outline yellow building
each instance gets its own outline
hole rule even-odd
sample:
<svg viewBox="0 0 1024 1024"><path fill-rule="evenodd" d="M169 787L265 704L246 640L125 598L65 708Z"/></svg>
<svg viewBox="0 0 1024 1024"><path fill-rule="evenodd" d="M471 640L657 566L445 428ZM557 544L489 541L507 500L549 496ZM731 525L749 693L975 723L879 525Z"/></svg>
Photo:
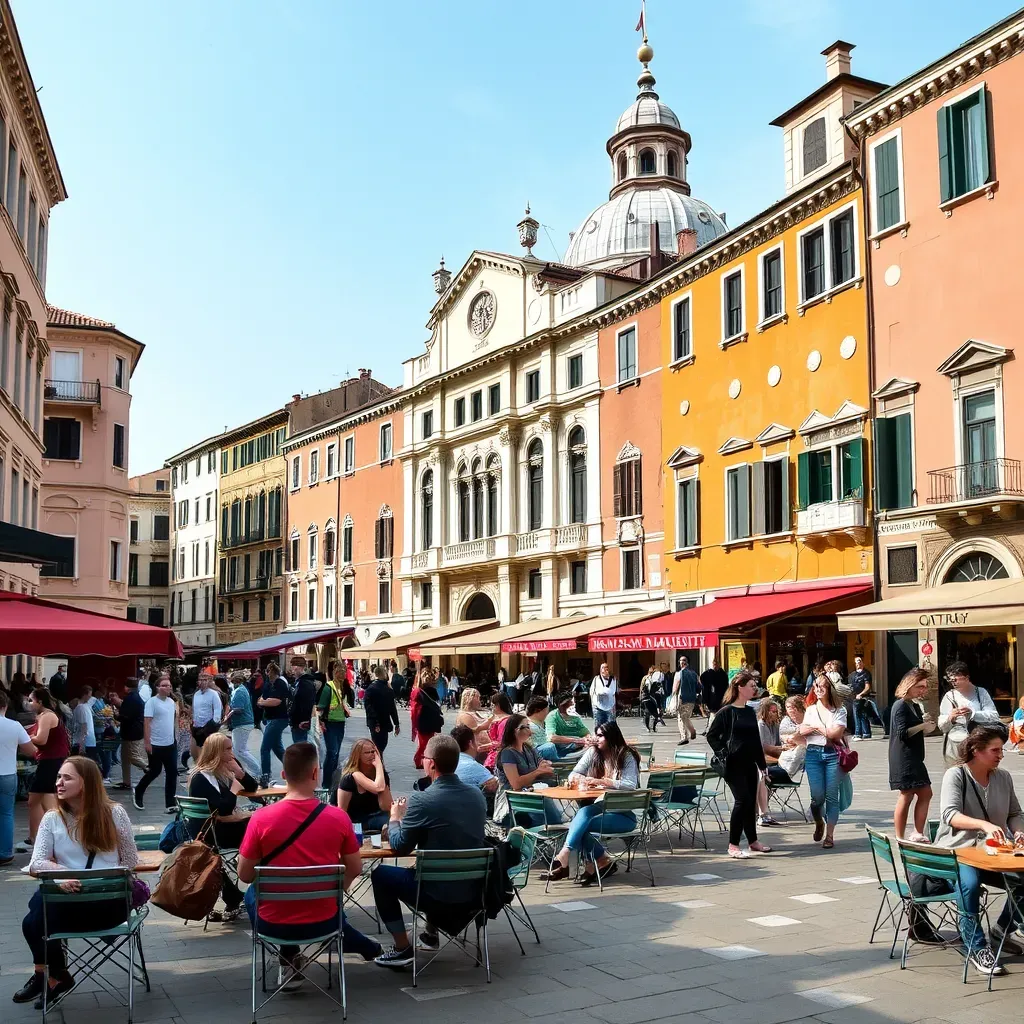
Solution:
<svg viewBox="0 0 1024 1024"><path fill-rule="evenodd" d="M220 647L279 633L282 628L283 527L287 463L280 449L287 435L288 412L283 408L217 438L220 455L220 487L217 641Z"/></svg>

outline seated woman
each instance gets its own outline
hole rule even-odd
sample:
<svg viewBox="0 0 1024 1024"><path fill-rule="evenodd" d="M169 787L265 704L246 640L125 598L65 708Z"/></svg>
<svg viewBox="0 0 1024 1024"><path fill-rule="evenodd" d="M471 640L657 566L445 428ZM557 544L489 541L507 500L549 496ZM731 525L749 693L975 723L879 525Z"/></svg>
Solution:
<svg viewBox="0 0 1024 1024"><path fill-rule="evenodd" d="M980 835L1005 843L1024 842L1024 820L1010 773L999 767L1003 754L1003 735L1001 730L988 725L975 727L959 745L959 762L944 773L941 789L940 824L934 845L953 849L976 845ZM1024 947L1014 936L1013 929L1022 923L1020 919L1012 920L1008 901L995 924L991 925L988 944L979 917L980 891L982 886L1003 888L1006 876L978 869L961 862L958 897L960 934L965 945L971 950L970 961L981 974L1000 975L1006 971L996 960L994 949L1002 940L1003 951L1013 955L1024 954ZM1018 904L1024 897L1024 884L1013 882Z"/></svg>
<svg viewBox="0 0 1024 1024"><path fill-rule="evenodd" d="M757 712L758 731L765 757L778 759L784 749L781 741L780 730L781 713L779 705L774 699L766 699L761 702ZM768 784L772 782L787 782L791 781L787 772L776 764L768 763L764 774L758 779L757 788L758 824L764 826L775 826L780 823L770 815L768 808Z"/></svg>
<svg viewBox="0 0 1024 1024"><path fill-rule="evenodd" d="M244 772L233 756L230 737L221 733L214 733L205 739L189 779L188 796L207 800L214 817L213 834L219 848L234 850L239 848L246 831L250 814L237 808L237 794L243 791L242 778ZM241 916L243 895L234 881L225 870L223 874L222 895L226 910L211 912L210 921L232 921ZM190 820L187 824L190 833L195 837L204 829L206 823Z"/></svg>
<svg viewBox="0 0 1024 1024"><path fill-rule="evenodd" d="M548 823L557 823L562 819L553 801L545 801L545 815L520 813L511 822L508 804L505 794L510 790L518 792L532 786L535 781L553 781L554 771L549 761L541 758L531 741L531 727L528 718L518 714L512 714L505 719L495 768L499 786L499 793L495 803L495 819L510 827L521 825L528 828L540 825L546 819Z"/></svg>
<svg viewBox="0 0 1024 1024"><path fill-rule="evenodd" d="M491 721L491 715L483 711L480 692L475 687L467 687L462 690L456 724L470 727L476 736L476 743L478 754L482 759L485 754L491 750L493 745L486 734Z"/></svg>
<svg viewBox="0 0 1024 1024"><path fill-rule="evenodd" d="M335 788L335 797L337 805L348 814L352 822L360 824L365 832L379 832L388 821L393 800L390 788L390 778L384 767L380 752L369 739L360 739L353 744L348 760L339 773L340 777Z"/></svg>
<svg viewBox="0 0 1024 1024"><path fill-rule="evenodd" d="M129 816L122 806L111 801L105 789L99 767L89 757L69 757L59 767L56 784L57 809L46 812L39 826L28 871L34 875L47 871L135 868L139 860ZM64 948L60 941L43 942L44 920L42 897L38 890L30 897L28 913L22 923L23 934L32 953L35 969L31 979L12 996L15 1003L36 1001L36 1008L41 1009L45 966L49 965L49 986L48 1003L74 987L74 980L68 971ZM47 907L46 920L52 933L85 928L106 929L124 923L127 913L124 898L81 903L67 902ZM82 886L78 880L70 879L59 883L66 892L78 892Z"/></svg>
<svg viewBox="0 0 1024 1024"><path fill-rule="evenodd" d="M803 721L806 706L803 696L792 696L787 698L785 705L786 714L779 726L779 733L783 751L779 755L778 768L785 773L785 779L778 775L773 775L769 768L769 781L791 782L794 775L803 769L806 750L806 740L799 732L799 727Z"/></svg>
<svg viewBox="0 0 1024 1024"><path fill-rule="evenodd" d="M575 850L586 858L587 864L581 884L588 887L598 880L592 865L596 862L602 881L616 872L617 867L597 841L590 834L592 829L600 828L606 832L628 832L636 827L636 818L633 812L604 814L603 803L598 800L579 808L570 824L564 847L555 857L551 869L540 876L543 881L555 881L568 877L570 851ZM640 757L636 749L627 744L617 724L613 721L600 725L595 731L595 744L586 750L570 776L569 785L591 790L635 790L639 788Z"/></svg>

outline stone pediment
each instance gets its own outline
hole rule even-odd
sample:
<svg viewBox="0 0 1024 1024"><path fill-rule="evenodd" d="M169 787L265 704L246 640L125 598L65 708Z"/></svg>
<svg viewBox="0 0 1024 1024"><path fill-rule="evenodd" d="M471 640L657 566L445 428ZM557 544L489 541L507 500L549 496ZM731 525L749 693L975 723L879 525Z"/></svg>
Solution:
<svg viewBox="0 0 1024 1024"><path fill-rule="evenodd" d="M826 416L818 410L814 410L801 424L798 430L802 435L832 428L866 418L869 410L848 400L843 402L834 415L830 417Z"/></svg>
<svg viewBox="0 0 1024 1024"><path fill-rule="evenodd" d="M669 469L677 469L698 464L703 460L703 456L699 449L686 446L678 446L668 459L666 464Z"/></svg>
<svg viewBox="0 0 1024 1024"><path fill-rule="evenodd" d="M937 371L951 377L1005 362L1013 358L1013 350L1008 348L990 343L969 339L938 367Z"/></svg>
<svg viewBox="0 0 1024 1024"><path fill-rule="evenodd" d="M795 436L795 430L775 422L773 422L766 427L754 440L760 445L765 446L790 440Z"/></svg>
<svg viewBox="0 0 1024 1024"><path fill-rule="evenodd" d="M919 382L899 377L892 377L872 393L872 398L879 401L883 401L892 399L916 392L920 386Z"/></svg>
<svg viewBox="0 0 1024 1024"><path fill-rule="evenodd" d="M718 454L723 455L727 455L751 449L753 446L753 442L747 439L735 437L730 437L718 450Z"/></svg>

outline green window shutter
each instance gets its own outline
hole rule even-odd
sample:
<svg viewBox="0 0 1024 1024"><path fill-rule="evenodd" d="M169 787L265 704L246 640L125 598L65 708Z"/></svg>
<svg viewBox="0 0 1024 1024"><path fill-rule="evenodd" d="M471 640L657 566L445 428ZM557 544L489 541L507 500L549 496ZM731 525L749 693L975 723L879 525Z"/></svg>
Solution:
<svg viewBox="0 0 1024 1024"><path fill-rule="evenodd" d="M753 464L753 535L762 535L767 532L765 520L765 475L766 465L763 461Z"/></svg>
<svg viewBox="0 0 1024 1024"><path fill-rule="evenodd" d="M845 446L847 462L846 485L845 491L839 498L863 496L863 452L864 442L862 438L858 438L851 441Z"/></svg>
<svg viewBox="0 0 1024 1024"><path fill-rule="evenodd" d="M895 487L898 507L907 508L913 505L912 445L911 424L911 418L910 413L894 418L895 428L896 474Z"/></svg>
<svg viewBox="0 0 1024 1024"><path fill-rule="evenodd" d="M874 150L875 158L876 218L875 230L881 231L885 230L898 222L900 213L899 181L897 140L894 136Z"/></svg>
<svg viewBox="0 0 1024 1024"><path fill-rule="evenodd" d="M898 466L898 455L895 442L897 418L880 418L875 420L874 431L874 439L877 456L877 481L879 510L900 508L896 481Z"/></svg>
<svg viewBox="0 0 1024 1024"><path fill-rule="evenodd" d="M977 140L978 161L980 173L980 185L990 181L990 152L988 122L988 89L983 87L980 91L978 98L978 117L977 122L980 126L980 136Z"/></svg>
<svg viewBox="0 0 1024 1024"><path fill-rule="evenodd" d="M750 465L741 467L737 475L738 479L737 492L738 496L736 521L738 538L745 538L750 536Z"/></svg>
<svg viewBox="0 0 1024 1024"><path fill-rule="evenodd" d="M938 141L938 158L940 182L940 202L945 202L952 198L952 161L951 128L950 122L951 108L947 106L939 109L937 113Z"/></svg>
<svg viewBox="0 0 1024 1024"><path fill-rule="evenodd" d="M789 531L791 527L790 486L789 476L790 474L790 458L787 456L781 460L781 492L780 501L782 513L782 527L783 531Z"/></svg>
<svg viewBox="0 0 1024 1024"><path fill-rule="evenodd" d="M798 494L798 509L806 509L810 503L810 468L811 464L809 452L801 452L797 456Z"/></svg>
<svg viewBox="0 0 1024 1024"><path fill-rule="evenodd" d="M699 480L694 479L688 491L688 496L687 546L693 546L699 545Z"/></svg>

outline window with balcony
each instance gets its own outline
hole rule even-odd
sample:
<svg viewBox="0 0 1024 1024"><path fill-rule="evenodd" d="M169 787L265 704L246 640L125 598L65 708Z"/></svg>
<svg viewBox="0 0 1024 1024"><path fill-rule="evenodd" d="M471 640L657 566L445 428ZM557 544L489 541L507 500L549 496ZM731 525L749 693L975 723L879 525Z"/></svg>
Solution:
<svg viewBox="0 0 1024 1024"><path fill-rule="evenodd" d="M728 468L726 472L726 541L731 542L743 540L751 536L750 476L750 464L744 464Z"/></svg>
<svg viewBox="0 0 1024 1024"><path fill-rule="evenodd" d="M81 457L81 423L75 418L47 417L44 421L44 458L52 460L80 461Z"/></svg>
<svg viewBox="0 0 1024 1024"><path fill-rule="evenodd" d="M530 444L527 450L527 509L528 529L532 531L541 528L543 520L543 447L540 439L534 439Z"/></svg>
<svg viewBox="0 0 1024 1024"><path fill-rule="evenodd" d="M491 455L488 460L488 471L486 477L487 509L487 537L493 537L498 533L500 516L499 503L499 481L500 463L497 455Z"/></svg>
<svg viewBox="0 0 1024 1024"><path fill-rule="evenodd" d="M471 491L469 478L458 479L457 486L458 518L458 534L460 542L469 541L471 533Z"/></svg>
<svg viewBox="0 0 1024 1024"><path fill-rule="evenodd" d="M864 443L862 438L855 438L845 443L798 454L798 504L800 509L835 501L849 501L864 498L863 455Z"/></svg>
<svg viewBox="0 0 1024 1024"><path fill-rule="evenodd" d="M988 100L986 86L982 86L965 95L956 98L938 109L938 155L940 186L940 201L944 203L980 188L991 180Z"/></svg>
<svg viewBox="0 0 1024 1024"><path fill-rule="evenodd" d="M990 389L966 396L962 400L962 434L964 473L964 496L969 498L993 493L998 490L998 463L996 401L995 389Z"/></svg>
<svg viewBox="0 0 1024 1024"><path fill-rule="evenodd" d="M853 207L848 207L841 212L831 215L820 225L806 231L800 235L799 253L801 292L801 303L807 303L853 280L858 273L854 213Z"/></svg>
<svg viewBox="0 0 1024 1024"><path fill-rule="evenodd" d="M581 427L573 427L568 436L569 484L569 523L585 523L587 519L587 450L585 434Z"/></svg>
<svg viewBox="0 0 1024 1024"><path fill-rule="evenodd" d="M485 518L485 496L484 483L477 464L474 468L474 473L472 481L473 515L473 538L477 539L484 536Z"/></svg>

